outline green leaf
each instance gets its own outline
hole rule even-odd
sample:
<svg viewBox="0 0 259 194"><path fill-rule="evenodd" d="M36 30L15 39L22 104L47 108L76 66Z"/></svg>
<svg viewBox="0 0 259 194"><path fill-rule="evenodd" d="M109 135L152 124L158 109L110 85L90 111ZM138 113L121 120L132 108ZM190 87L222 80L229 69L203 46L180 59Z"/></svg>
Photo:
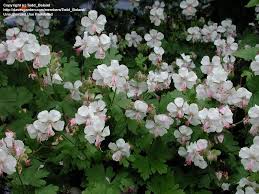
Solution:
<svg viewBox="0 0 259 194"><path fill-rule="evenodd" d="M26 104L31 101L32 97L32 96L31 92L27 89L23 87L16 87L18 88L10 87L6 87L4 88L0 88L0 115L8 115L8 113L13 113L20 109L22 105Z"/></svg>
<svg viewBox="0 0 259 194"><path fill-rule="evenodd" d="M147 180L151 174L151 170L148 158L140 155L137 155L135 158L135 159L132 165L133 165L133 167L137 169L140 174L140 176L144 179L142 180Z"/></svg>
<svg viewBox="0 0 259 194"><path fill-rule="evenodd" d="M168 175L158 176L154 176L148 184L147 186L149 191L153 192L155 194L185 194L185 192L183 190L179 189L179 185L177 184L176 183L173 174L166 174Z"/></svg>
<svg viewBox="0 0 259 194"><path fill-rule="evenodd" d="M247 48L241 49L233 53L234 56L241 58L248 61L253 60L254 60L254 59L256 55L259 51L259 48L257 47L250 47L252 48Z"/></svg>
<svg viewBox="0 0 259 194"><path fill-rule="evenodd" d="M244 33L240 39L241 39L241 42L239 44L239 48L243 48L246 46L244 45L249 45L253 47L255 47L255 45L259 43L259 36L253 32L248 31Z"/></svg>
<svg viewBox="0 0 259 194"><path fill-rule="evenodd" d="M23 185L31 186L36 187L42 187L46 185L46 181L43 179L49 175L49 172L44 169L40 168L40 164L39 162L34 160L32 163L32 166L28 168L24 168L20 176L21 179L23 183ZM21 183L17 174L15 174L15 176L13 180L12 179L12 184L21 186Z"/></svg>
<svg viewBox="0 0 259 194"><path fill-rule="evenodd" d="M64 81L69 81L73 82L77 80L80 80L80 71L79 64L75 61L74 57L71 57L69 62L64 64L64 65L63 71Z"/></svg>
<svg viewBox="0 0 259 194"><path fill-rule="evenodd" d="M259 4L259 0L250 0L246 6L246 7L250 8L248 7L253 7Z"/></svg>
<svg viewBox="0 0 259 194"><path fill-rule="evenodd" d="M57 194L59 189L59 187L54 185L50 185L52 184L48 185L39 189L38 188L35 192L35 194Z"/></svg>
<svg viewBox="0 0 259 194"><path fill-rule="evenodd" d="M258 82L259 84L259 76L255 76L251 77L251 78L247 80L247 85L250 92L255 92L259 91Z"/></svg>
<svg viewBox="0 0 259 194"><path fill-rule="evenodd" d="M224 140L222 146L223 144L224 149L222 149L228 153L234 153L232 152L237 153L240 149L239 145L238 147L238 142L234 140L234 138L232 134L230 133L226 133L224 136Z"/></svg>
<svg viewBox="0 0 259 194"><path fill-rule="evenodd" d="M114 48L111 48L111 50L110 48L108 52L106 52L105 60L104 58L102 61L103 64L107 64L107 65L111 63L111 60L116 60L120 61L122 59L122 55L120 55L118 50Z"/></svg>
<svg viewBox="0 0 259 194"><path fill-rule="evenodd" d="M8 81L8 77L2 72L0 70L0 86L7 86Z"/></svg>

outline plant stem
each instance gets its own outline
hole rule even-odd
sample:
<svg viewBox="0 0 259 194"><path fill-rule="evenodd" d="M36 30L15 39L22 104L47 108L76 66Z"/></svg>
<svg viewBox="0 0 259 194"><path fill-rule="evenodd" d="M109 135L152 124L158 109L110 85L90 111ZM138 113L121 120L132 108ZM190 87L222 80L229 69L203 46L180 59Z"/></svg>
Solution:
<svg viewBox="0 0 259 194"><path fill-rule="evenodd" d="M111 104L111 108L113 105L114 101L117 90L117 87L114 92Z"/></svg>
<svg viewBox="0 0 259 194"><path fill-rule="evenodd" d="M25 194L24 189L24 185L22 180L18 171L18 169L16 169L16 172L17 174L22 187L22 190L23 194Z"/></svg>

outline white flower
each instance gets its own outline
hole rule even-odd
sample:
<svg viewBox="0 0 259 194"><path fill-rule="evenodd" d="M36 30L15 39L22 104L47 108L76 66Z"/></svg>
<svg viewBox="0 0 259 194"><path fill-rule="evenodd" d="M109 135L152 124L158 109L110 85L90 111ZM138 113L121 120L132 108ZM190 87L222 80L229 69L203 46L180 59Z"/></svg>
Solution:
<svg viewBox="0 0 259 194"><path fill-rule="evenodd" d="M230 106L225 105L227 106L223 106L219 108L219 111L221 115L221 121L226 128L230 127L231 124L233 124L233 114L230 108L228 107Z"/></svg>
<svg viewBox="0 0 259 194"><path fill-rule="evenodd" d="M49 111L45 110L41 112L37 115L38 120L34 121L33 124L27 126L27 130L29 134L29 136L33 139L37 137L38 140L40 141L44 141L48 139L50 137L55 135L55 132L52 130L54 129L57 131L62 131L64 128L65 122L60 120L61 118L61 114L60 112L56 110L52 110L48 112Z"/></svg>
<svg viewBox="0 0 259 194"><path fill-rule="evenodd" d="M186 38L187 42L188 41L192 40L194 42L200 41L201 39L201 29L199 27L195 26L196 27L191 27L187 29L188 34Z"/></svg>
<svg viewBox="0 0 259 194"><path fill-rule="evenodd" d="M196 84L197 76L193 71L188 71L188 69L183 67L179 69L178 74L174 73L172 76L172 77L174 84L175 88L180 91L185 91L187 88L190 89Z"/></svg>
<svg viewBox="0 0 259 194"><path fill-rule="evenodd" d="M176 117L179 118L183 118L185 112L187 112L189 108L189 106L187 102L185 102L183 98L178 97L176 98L175 98L174 102L170 102L167 106L167 111L169 111L169 115L174 118Z"/></svg>
<svg viewBox="0 0 259 194"><path fill-rule="evenodd" d="M28 32L32 32L34 30L35 22L34 20L29 18L29 16L17 16L16 19L15 23L16 21L16 25L17 24L22 27L20 28L24 31Z"/></svg>
<svg viewBox="0 0 259 194"><path fill-rule="evenodd" d="M0 43L0 61L5 61L6 60L9 53L7 49L7 46L5 42L1 42L3 43Z"/></svg>
<svg viewBox="0 0 259 194"><path fill-rule="evenodd" d="M224 70L228 72L229 73L233 71L234 69L234 64L236 60L237 59L233 56L231 55L227 55L223 57L223 66Z"/></svg>
<svg viewBox="0 0 259 194"><path fill-rule="evenodd" d="M182 9L182 14L186 16L195 16L195 15L197 11L195 7L197 7L199 4L198 0L185 0L181 2L180 5L180 6L183 10Z"/></svg>
<svg viewBox="0 0 259 194"><path fill-rule="evenodd" d="M73 85L71 82L65 82L64 84L64 88L69 89L71 94L71 98L77 101L81 99L80 94L79 88L82 86L82 82L79 80L75 81Z"/></svg>
<svg viewBox="0 0 259 194"><path fill-rule="evenodd" d="M200 139L196 142L192 142L188 145L186 146L186 150L184 147L180 147L178 151L178 154L186 159L186 164L189 165L193 162L195 166L197 166L202 169L205 169L208 165L206 161L204 159L202 155L204 150L206 150L208 146L208 141L204 139Z"/></svg>
<svg viewBox="0 0 259 194"><path fill-rule="evenodd" d="M20 140L15 140L14 137L14 133L10 131L11 132L5 132L6 137L1 139L0 142L0 149L4 150L7 154L11 154L13 156L17 159L18 159L24 154L25 150L24 143Z"/></svg>
<svg viewBox="0 0 259 194"><path fill-rule="evenodd" d="M118 61L117 60L113 60L112 59L110 67L105 64L99 65L98 64L97 69L94 70L92 77L96 82L97 85L106 85L110 87L114 90L117 88L118 89L121 91L123 91L125 87L126 83L126 81L128 78L128 68L124 65L120 65Z"/></svg>
<svg viewBox="0 0 259 194"><path fill-rule="evenodd" d="M16 27L12 28L7 29L6 34L6 38L10 40L12 39L16 39L19 33L20 33L20 29Z"/></svg>
<svg viewBox="0 0 259 194"><path fill-rule="evenodd" d="M83 27L84 26L86 31L90 33L92 36L96 31L99 35L104 29L104 27L107 21L106 22L106 17L104 15L100 15L98 18L98 12L94 10L90 10L88 13L88 17L86 16L85 16L81 19L81 23Z"/></svg>
<svg viewBox="0 0 259 194"><path fill-rule="evenodd" d="M211 73L207 75L208 82L216 83L218 84L222 82L225 82L227 80L228 74L221 66L217 66L213 68Z"/></svg>
<svg viewBox="0 0 259 194"><path fill-rule="evenodd" d="M241 148L241 149L239 153L239 157L242 158L241 161L245 169L254 172L258 172L259 170L259 151L258 153L259 145L259 136L256 136L254 139L254 144L252 144L250 148L246 147Z"/></svg>
<svg viewBox="0 0 259 194"><path fill-rule="evenodd" d="M163 2L155 1L153 5L152 4L152 8L164 8L165 7L165 3L162 1Z"/></svg>
<svg viewBox="0 0 259 194"><path fill-rule="evenodd" d="M86 126L84 130L85 136L85 137L88 141L91 144L95 143L96 148L97 147L100 147L101 142L105 139L105 137L109 136L110 134L109 126L105 127L105 121L100 119L99 117L95 116L93 119L94 122L91 124Z"/></svg>
<svg viewBox="0 0 259 194"><path fill-rule="evenodd" d="M161 21L165 20L164 10L164 6L165 6L164 2L155 1L153 5L151 10L150 11L150 20L152 24L153 22L155 26L159 26L161 23Z"/></svg>
<svg viewBox="0 0 259 194"><path fill-rule="evenodd" d="M138 82L134 80L130 80L128 83L128 88L127 95L130 99L132 97L137 97L141 95L143 93L147 91L148 87L147 88L147 83L145 82Z"/></svg>
<svg viewBox="0 0 259 194"><path fill-rule="evenodd" d="M41 68L47 66L50 62L51 56L50 52L50 48L46 45L40 45L36 43L35 44L31 44L24 53L25 57L26 60L29 61L33 59L33 67L36 69Z"/></svg>
<svg viewBox="0 0 259 194"><path fill-rule="evenodd" d="M235 41L234 38L229 36L226 40L224 39L218 39L214 41L214 45L217 47L217 51L218 55L226 56L227 55L232 55L232 53L236 51L238 48L238 44L233 41Z"/></svg>
<svg viewBox="0 0 259 194"><path fill-rule="evenodd" d="M155 137L162 136L167 133L167 131L173 123L173 119L164 114L154 115L154 121L152 120L147 120L145 126L149 131L150 133L154 134Z"/></svg>
<svg viewBox="0 0 259 194"><path fill-rule="evenodd" d="M237 187L237 191L236 194L257 194L256 190L259 188L259 184L255 183L257 182L250 181L246 178L241 178L239 182Z"/></svg>
<svg viewBox="0 0 259 194"><path fill-rule="evenodd" d="M162 61L162 57L164 53L164 49L161 47L154 47L154 52L151 52L149 56L149 60L153 63L151 64L157 65L161 63Z"/></svg>
<svg viewBox="0 0 259 194"><path fill-rule="evenodd" d="M203 130L208 133L215 132L219 133L223 131L224 125L221 119L221 115L218 109L216 108L209 108L211 109L204 108L203 110L199 111L199 117L203 125Z"/></svg>
<svg viewBox="0 0 259 194"><path fill-rule="evenodd" d="M14 174L12 173L16 172L16 166L17 162L15 158L11 155L7 154L4 150L0 148L0 174L4 173L3 172L8 174L9 175Z"/></svg>
<svg viewBox="0 0 259 194"><path fill-rule="evenodd" d="M125 157L129 157L130 155L130 145L127 143L126 143L124 139L121 138L117 140L116 143L109 143L108 147L110 148L108 149L111 149L113 153L112 158L115 161L120 161L125 155Z"/></svg>
<svg viewBox="0 0 259 194"><path fill-rule="evenodd" d="M251 130L250 128L250 132L253 136L254 135L258 134L259 130L259 106L255 105L255 106L250 108L248 112L249 117L249 121L252 125Z"/></svg>
<svg viewBox="0 0 259 194"><path fill-rule="evenodd" d="M236 35L236 26L232 24L232 20L230 19L225 19L227 20L223 20L221 23L221 26L218 27L218 31L224 34L225 37L232 36L230 37L235 37Z"/></svg>
<svg viewBox="0 0 259 194"><path fill-rule="evenodd" d="M216 23L211 23L207 25L204 25L202 29L201 28L202 40L207 43L208 42L213 42L217 39L220 38L220 34L217 33L217 31L218 27Z"/></svg>
<svg viewBox="0 0 259 194"><path fill-rule="evenodd" d="M228 191L230 186L230 184L228 183L222 183L221 187L223 191Z"/></svg>
<svg viewBox="0 0 259 194"><path fill-rule="evenodd" d="M182 59L177 58L176 61L176 65L180 68L184 67L188 69L189 70L195 68L195 65L192 60L190 55L185 55L184 53L182 54L181 55Z"/></svg>
<svg viewBox="0 0 259 194"><path fill-rule="evenodd" d="M202 66L200 67L202 72L205 74L209 74L212 73L213 69L217 67L221 67L220 57L218 56L213 56L212 61L211 59L211 63L210 60L209 56L204 56L201 61Z"/></svg>
<svg viewBox="0 0 259 194"><path fill-rule="evenodd" d="M113 48L117 48L117 44L118 40L117 35L112 34L114 33L109 33L110 41L111 43L110 47Z"/></svg>
<svg viewBox="0 0 259 194"><path fill-rule="evenodd" d="M164 36L162 33L157 31L158 30L153 29L149 31L149 34L145 34L144 38L147 42L147 44L150 48L159 47L163 44L162 43L161 41L163 40Z"/></svg>
<svg viewBox="0 0 259 194"><path fill-rule="evenodd" d="M126 117L137 120L143 120L146 115L148 108L148 104L147 104L143 101L138 100L134 102L134 109L126 110L125 114L126 116Z"/></svg>
<svg viewBox="0 0 259 194"><path fill-rule="evenodd" d="M154 91L158 91L169 88L171 81L171 77L172 77L171 73L168 73L168 71L149 71L148 77L147 79L148 91L152 92Z"/></svg>
<svg viewBox="0 0 259 194"><path fill-rule="evenodd" d="M98 59L104 59L105 57L105 51L109 49L111 44L111 42L110 37L105 34L101 34L99 37L99 42L96 53L95 54L95 58Z"/></svg>
<svg viewBox="0 0 259 194"><path fill-rule="evenodd" d="M36 16L36 20L38 25L36 25L35 30L37 33L38 31L40 36L48 35L50 32L49 26L50 24L51 16Z"/></svg>
<svg viewBox="0 0 259 194"><path fill-rule="evenodd" d="M177 140L180 144L186 144L191 138L191 134L193 133L192 129L184 125L182 126L181 127L180 125L179 130L175 130L174 133L174 135Z"/></svg>
<svg viewBox="0 0 259 194"><path fill-rule="evenodd" d="M195 126L199 124L200 124L199 113L199 109L197 104L193 103L192 104L191 103L186 111L185 109L185 118L186 118L188 123L193 125Z"/></svg>
<svg viewBox="0 0 259 194"><path fill-rule="evenodd" d="M138 47L138 46L142 40L142 37L135 32L137 31L133 31L129 34L128 32L125 36L125 40L127 40L128 44L129 47L135 46L133 47Z"/></svg>
<svg viewBox="0 0 259 194"><path fill-rule="evenodd" d="M247 106L252 95L252 93L250 92L245 88L242 87L240 88L230 96L228 100L229 102L229 104L242 108L245 108Z"/></svg>
<svg viewBox="0 0 259 194"><path fill-rule="evenodd" d="M255 57L255 61L253 61L251 62L250 67L254 73L255 75L259 75L259 55L256 55Z"/></svg>
<svg viewBox="0 0 259 194"><path fill-rule="evenodd" d="M89 55L97 51L99 43L99 39L98 36L88 36L88 32L84 32L83 40L80 36L76 36L76 41L74 45L74 49L75 47L78 53L79 52L83 51L83 56L87 58L91 56Z"/></svg>

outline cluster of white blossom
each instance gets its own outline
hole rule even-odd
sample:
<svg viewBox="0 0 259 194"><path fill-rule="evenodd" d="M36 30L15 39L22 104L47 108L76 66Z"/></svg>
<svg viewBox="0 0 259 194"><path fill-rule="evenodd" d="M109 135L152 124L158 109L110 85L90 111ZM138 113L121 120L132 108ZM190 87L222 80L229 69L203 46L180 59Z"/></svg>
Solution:
<svg viewBox="0 0 259 194"><path fill-rule="evenodd" d="M248 180L247 178L242 178L239 182L237 188L237 190L235 194L258 194L257 190L259 189L259 184L256 183L256 182Z"/></svg>
<svg viewBox="0 0 259 194"><path fill-rule="evenodd" d="M187 165L191 165L192 163L193 162L195 166L197 166L202 169L205 169L208 165L203 156L205 154L206 150L208 147L208 141L205 139L200 139L196 142L191 142L191 143L186 145L186 149L185 147L180 147L178 151L178 154L186 159L186 163Z"/></svg>
<svg viewBox="0 0 259 194"><path fill-rule="evenodd" d="M49 35L50 31L49 26L50 26L51 16L36 16L36 21L37 23L35 27L35 31L39 33L40 36Z"/></svg>
<svg viewBox="0 0 259 194"><path fill-rule="evenodd" d="M194 71L190 71L185 67L181 67L178 71L178 73L174 73L173 72L172 77L174 84L175 88L179 91L185 91L186 89L190 89L195 85L198 78Z"/></svg>
<svg viewBox="0 0 259 194"><path fill-rule="evenodd" d="M160 68L160 69L154 71L150 70L147 79L148 91L151 92L158 91L166 89L168 89L171 83L172 75L172 70L173 72L172 66L167 64L168 63L162 63L162 65Z"/></svg>
<svg viewBox="0 0 259 194"><path fill-rule="evenodd" d="M126 143L124 139L121 138L117 140L116 143L109 143L108 147L110 148L113 153L112 158L115 161L120 161L124 156L129 157L130 155L130 145L127 143Z"/></svg>
<svg viewBox="0 0 259 194"><path fill-rule="evenodd" d="M15 20L17 26L21 28L22 31L28 32L32 32L34 29L35 25L35 21L28 16L17 16Z"/></svg>
<svg viewBox="0 0 259 194"><path fill-rule="evenodd" d="M259 55L258 53L255 57L255 60L251 62L250 67L252 71L253 71L255 75L259 75Z"/></svg>
<svg viewBox="0 0 259 194"><path fill-rule="evenodd" d="M142 38L139 34L138 35L136 31L132 31L131 33L127 33L125 36L125 40L126 40L129 47L130 47L134 46L136 49L142 40Z"/></svg>
<svg viewBox="0 0 259 194"><path fill-rule="evenodd" d="M199 1L197 0L183 0L180 4L180 8L183 9L182 12L182 14L186 16L188 18L192 18L194 15L195 17L195 15L197 11L196 7L199 5Z"/></svg>
<svg viewBox="0 0 259 194"><path fill-rule="evenodd" d="M201 123L200 120L199 116L199 112L198 105L194 103L193 103L189 105L183 98L179 97L176 97L173 102L170 102L167 106L167 111L169 112L169 116L173 118L174 119L185 119L187 120L186 124L188 125L190 124L195 126Z"/></svg>
<svg viewBox="0 0 259 194"><path fill-rule="evenodd" d="M82 39L80 36L76 36L76 41L74 45L74 48L76 48L76 51L79 52L83 51L83 56L87 58L91 56L89 55L95 53L95 58L100 59L104 59L105 57L105 51L109 49L111 46L111 38L105 34L101 34L101 33L104 29L106 22L106 18L103 14L98 17L98 15L97 11L93 10L92 10L88 12L88 16L84 16L81 20L81 23L84 28L84 34ZM111 35L113 42L116 38Z"/></svg>
<svg viewBox="0 0 259 194"><path fill-rule="evenodd" d="M152 29L148 32L150 33L148 34L149 33L145 34L144 38L147 42L147 46L151 48L158 47L159 47L163 44L162 43L161 41L165 38L164 37L163 33L156 31L158 30Z"/></svg>
<svg viewBox="0 0 259 194"><path fill-rule="evenodd" d="M164 53L164 49L161 47L154 47L153 50L154 51L149 54L149 59L152 63L153 64L157 66L159 66L162 62L162 57Z"/></svg>
<svg viewBox="0 0 259 194"><path fill-rule="evenodd" d="M228 128L233 122L233 114L229 107L228 106L224 106L219 108L209 108L211 109L204 108L203 110L199 111L199 117L203 126L203 130L207 133L215 132L220 133L221 133L224 127Z"/></svg>
<svg viewBox="0 0 259 194"><path fill-rule="evenodd" d="M253 135L257 135L259 132L259 107L258 105L254 105L256 106L250 108L248 112L249 119L249 123L253 125L252 126L250 130L250 133Z"/></svg>
<svg viewBox="0 0 259 194"><path fill-rule="evenodd" d="M210 42L214 42L214 41L223 37L227 38L228 37L233 37L233 39L236 35L236 26L232 24L232 20L230 19L226 19L221 22L221 25L216 24L218 23L208 22L208 24L203 26L203 28L199 28L198 26L191 27L187 29L187 33L188 33L186 40L188 41L199 42L206 42L206 43Z"/></svg>
<svg viewBox="0 0 259 194"><path fill-rule="evenodd" d="M35 30L35 31L39 33L40 36L49 35L50 31L49 26L50 26L51 16L42 16L38 15L37 17L36 15L36 21L28 16L16 16L15 21L17 27L21 28L22 31L29 32L33 32L34 28Z"/></svg>
<svg viewBox="0 0 259 194"><path fill-rule="evenodd" d="M150 11L150 17L149 15L150 19L151 23L152 23L156 26L158 26L162 23L160 22L165 20L164 8L165 6L164 2L155 1L153 5L151 10Z"/></svg>
<svg viewBox="0 0 259 194"><path fill-rule="evenodd" d="M15 140L13 132L6 132L5 135L7 136L0 140L0 174L1 176L4 172L5 173L9 175L14 173L15 171L16 173L17 160L19 160L23 155L25 151L24 143L20 140Z"/></svg>
<svg viewBox="0 0 259 194"><path fill-rule="evenodd" d="M55 135L55 134L54 130L58 131L62 131L64 128L65 122L61 120L61 114L60 112L56 110L53 110L49 111L45 110L38 113L37 118L33 123L26 126L27 131L31 139L33 139L37 138L38 141L45 141L49 138Z"/></svg>
<svg viewBox="0 0 259 194"><path fill-rule="evenodd" d="M225 70L224 66L221 64L220 57L218 56L214 56L211 62L208 56L204 56L201 62L202 66L200 67L202 72L207 75L207 79L205 79L203 84L199 84L196 88L197 98L200 99L213 98L222 103L223 103L236 106L241 108L245 108L247 106L250 99L252 95L252 93L247 90L248 89L242 87L237 89L237 90L233 87L233 83L229 80L227 80L229 71L227 71L227 66Z"/></svg>
<svg viewBox="0 0 259 194"><path fill-rule="evenodd" d="M173 123L174 122L173 119L165 114L159 114L154 116L154 120L146 120L146 122L145 126L149 131L152 134L156 137L161 136L162 136L167 133L167 131Z"/></svg>
<svg viewBox="0 0 259 194"><path fill-rule="evenodd" d="M126 117L130 118L131 119L137 120L141 120L145 118L148 110L148 104L147 104L143 101L137 100L134 102L134 106L133 109L127 109L125 113Z"/></svg>
<svg viewBox="0 0 259 194"><path fill-rule="evenodd" d="M194 67L195 69L195 65L190 55L185 55L184 53L182 54L181 55L182 58L176 58L176 65L180 68L184 67L188 69L189 70L193 69Z"/></svg>
<svg viewBox="0 0 259 194"><path fill-rule="evenodd" d="M98 98L93 101L87 104L80 107L75 115L75 123L79 125L84 124L85 126L84 130L85 136L85 137L89 143L94 144L96 145L94 146L100 147L101 143L105 138L106 137L110 135L110 131L109 126L105 127L106 117L107 119L106 113L107 111L105 102L102 99Z"/></svg>
<svg viewBox="0 0 259 194"><path fill-rule="evenodd" d="M183 145L187 145L185 144L189 143L189 141L191 138L191 134L192 136L193 130L191 128L184 125L183 125L179 127L179 129L174 131L174 135L177 140L177 142L178 142Z"/></svg>
<svg viewBox="0 0 259 194"><path fill-rule="evenodd" d="M241 162L246 170L254 172L258 172L259 170L259 155L258 151L259 147L259 136L255 136L253 140L253 144L249 147L245 147L241 148L240 152L239 153L239 157L241 158Z"/></svg>
<svg viewBox="0 0 259 194"><path fill-rule="evenodd" d="M50 49L47 45L40 45L35 35L28 33L24 32L20 32L19 28L14 27L16 28L11 28L6 31L6 36L7 40L0 43L0 60L3 61L7 61L7 65L13 64L16 60L20 62L29 61L33 61L33 67L36 69L47 66L49 63L51 58Z"/></svg>
<svg viewBox="0 0 259 194"><path fill-rule="evenodd" d="M128 71L129 71L127 67L128 66L122 65L121 66L117 60L111 60L111 65L109 66L105 65L107 64L98 65L96 69L93 72L92 76L93 80L95 80L97 85L106 86L111 87L115 92L115 90L120 91L125 91L127 87Z"/></svg>

